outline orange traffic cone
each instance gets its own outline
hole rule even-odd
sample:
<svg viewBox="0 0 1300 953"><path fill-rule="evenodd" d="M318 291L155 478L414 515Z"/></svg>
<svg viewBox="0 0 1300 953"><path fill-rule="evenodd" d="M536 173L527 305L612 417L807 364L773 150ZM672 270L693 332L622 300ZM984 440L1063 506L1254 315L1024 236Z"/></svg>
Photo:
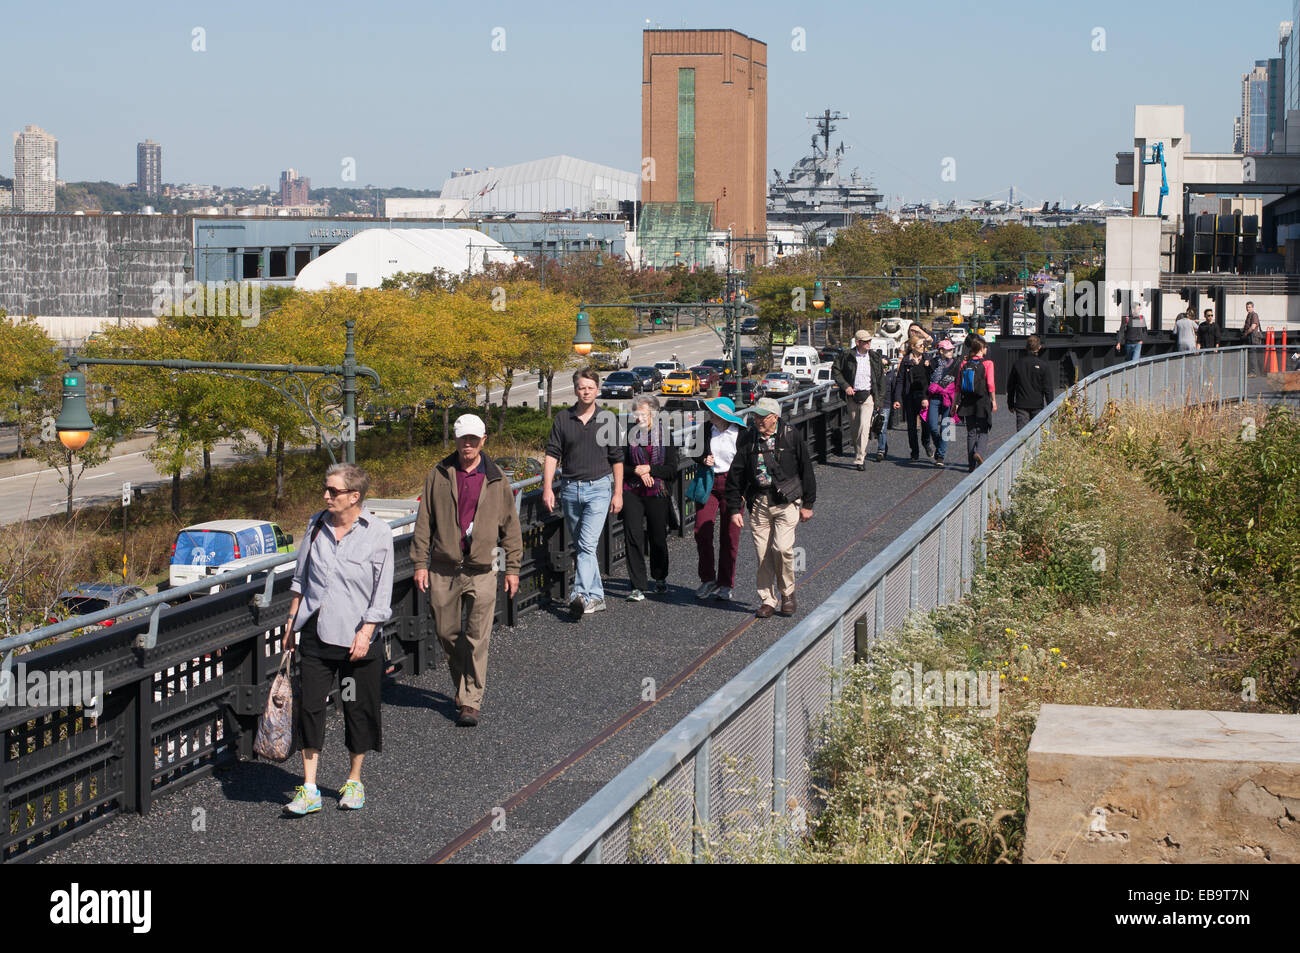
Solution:
<svg viewBox="0 0 1300 953"><path fill-rule="evenodd" d="M1267 373L1273 374L1278 372L1277 351L1275 345L1274 331L1271 329L1267 331L1266 343L1266 347L1268 358Z"/></svg>
<svg viewBox="0 0 1300 953"><path fill-rule="evenodd" d="M1285 326L1281 333L1281 351L1279 371L1286 372L1288 368L1287 333Z"/></svg>

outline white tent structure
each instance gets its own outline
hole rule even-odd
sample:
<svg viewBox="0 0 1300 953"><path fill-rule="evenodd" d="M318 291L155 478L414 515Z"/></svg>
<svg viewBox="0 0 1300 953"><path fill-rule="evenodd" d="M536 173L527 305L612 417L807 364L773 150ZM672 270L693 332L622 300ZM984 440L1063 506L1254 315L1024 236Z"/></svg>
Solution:
<svg viewBox="0 0 1300 953"><path fill-rule="evenodd" d="M294 281L294 288L310 291L324 290L332 286L359 288L378 288L384 279L400 272L429 273L438 268L453 274L481 273L487 263L511 264L521 259L502 244L474 229L434 229L372 228L361 232L307 264Z"/></svg>
<svg viewBox="0 0 1300 953"><path fill-rule="evenodd" d="M439 196L445 200L467 200L469 213L541 213L571 211L578 216L617 212L619 200L636 200L639 194L640 179L638 174L563 155L559 155L495 169L452 177L443 182Z"/></svg>

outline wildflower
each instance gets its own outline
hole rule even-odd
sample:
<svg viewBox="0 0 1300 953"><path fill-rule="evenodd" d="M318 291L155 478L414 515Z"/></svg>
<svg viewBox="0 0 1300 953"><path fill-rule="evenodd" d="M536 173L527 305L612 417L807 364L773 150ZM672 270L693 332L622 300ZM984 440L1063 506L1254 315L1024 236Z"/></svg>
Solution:
<svg viewBox="0 0 1300 953"><path fill-rule="evenodd" d="M1062 661L1061 663L1060 661L1060 667L1065 668L1067 667L1066 662Z"/></svg>
<svg viewBox="0 0 1300 953"><path fill-rule="evenodd" d="M1028 676L1023 676L1022 675L1021 680L1027 682L1028 680Z"/></svg>
<svg viewBox="0 0 1300 953"><path fill-rule="evenodd" d="M1028 651L1028 647L1027 644L1022 644L1022 650Z"/></svg>
<svg viewBox="0 0 1300 953"><path fill-rule="evenodd" d="M1005 680L1006 676L1005 674L1000 674L999 676L1000 680Z"/></svg>
<svg viewBox="0 0 1300 953"><path fill-rule="evenodd" d="M1009 635L1014 635L1016 634L1014 630L1010 628L1006 628L1005 627L1004 632Z"/></svg>
<svg viewBox="0 0 1300 953"><path fill-rule="evenodd" d="M1051 648L1050 650L1052 654L1059 654L1060 650L1059 648Z"/></svg>

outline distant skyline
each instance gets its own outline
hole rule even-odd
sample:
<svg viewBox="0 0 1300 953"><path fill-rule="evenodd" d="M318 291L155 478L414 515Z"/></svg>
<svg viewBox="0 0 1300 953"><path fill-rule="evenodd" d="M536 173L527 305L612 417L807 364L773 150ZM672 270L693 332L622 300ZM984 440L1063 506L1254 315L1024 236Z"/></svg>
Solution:
<svg viewBox="0 0 1300 953"><path fill-rule="evenodd" d="M295 168L316 187L439 188L452 169L506 165L561 153L632 171L640 167L641 29L731 28L768 43L768 179L804 155L814 128L803 116L829 107L851 115L832 136L849 147L843 167L870 177L889 202L1005 199L1010 185L1027 203L1127 201L1127 190L1114 184L1114 152L1131 149L1133 107L1140 103L1184 104L1193 150L1229 152L1243 74L1259 59L1276 56L1278 21L1292 18L1291 0L1266 0L1230 7L1204 2L1157 2L1135 6L1109 0L1060 9L1014 0L973 5L947 0L874 8L848 4L793 6L787 2L618 4L501 2L438 7L412 2L354 4L323 0L301 16L241 0L191 9L151 2L111 7L86 2L15 6L6 12L7 89L0 101L0 130L5 138L33 123L59 139L59 177L66 181L135 181L136 144L150 138L163 146L166 182L275 187L282 170ZM1093 52L1097 28L1104 30L1105 52ZM0 173L12 177L12 151Z"/></svg>

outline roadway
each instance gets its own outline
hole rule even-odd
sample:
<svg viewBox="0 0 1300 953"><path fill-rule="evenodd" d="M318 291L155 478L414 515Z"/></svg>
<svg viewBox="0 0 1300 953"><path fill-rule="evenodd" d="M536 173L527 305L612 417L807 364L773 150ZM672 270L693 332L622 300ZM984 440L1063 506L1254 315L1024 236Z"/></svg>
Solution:
<svg viewBox="0 0 1300 953"><path fill-rule="evenodd" d="M325 809L304 819L281 814L301 777L298 757L282 765L254 760L233 764L156 803L148 815L125 815L46 859L50 862L173 864L199 862L506 862L515 860L665 732L756 658L965 477L965 467L934 468L924 459L908 462L906 433L891 432L893 457L860 473L843 457L817 468L819 488L814 518L798 529L797 545L804 547L806 570L798 574L798 611L793 619L754 620L754 548L748 528L742 534L735 603L698 603L692 595L698 584L693 539L670 538L670 593L633 604L624 599L629 587L622 572L605 581L609 609L575 624L545 610L525 615L517 628L498 627L493 637L483 720L475 729L456 728L445 666L416 679L390 680L384 690L384 751L366 758L367 805L356 814L336 810L335 792L347 774L341 716L331 710L320 775ZM999 412L990 441L995 446L1012 434L1013 414ZM655 679L656 701L642 707L645 678ZM960 430L949 460L964 460L964 431ZM197 808L203 808L206 830L192 830Z"/></svg>

